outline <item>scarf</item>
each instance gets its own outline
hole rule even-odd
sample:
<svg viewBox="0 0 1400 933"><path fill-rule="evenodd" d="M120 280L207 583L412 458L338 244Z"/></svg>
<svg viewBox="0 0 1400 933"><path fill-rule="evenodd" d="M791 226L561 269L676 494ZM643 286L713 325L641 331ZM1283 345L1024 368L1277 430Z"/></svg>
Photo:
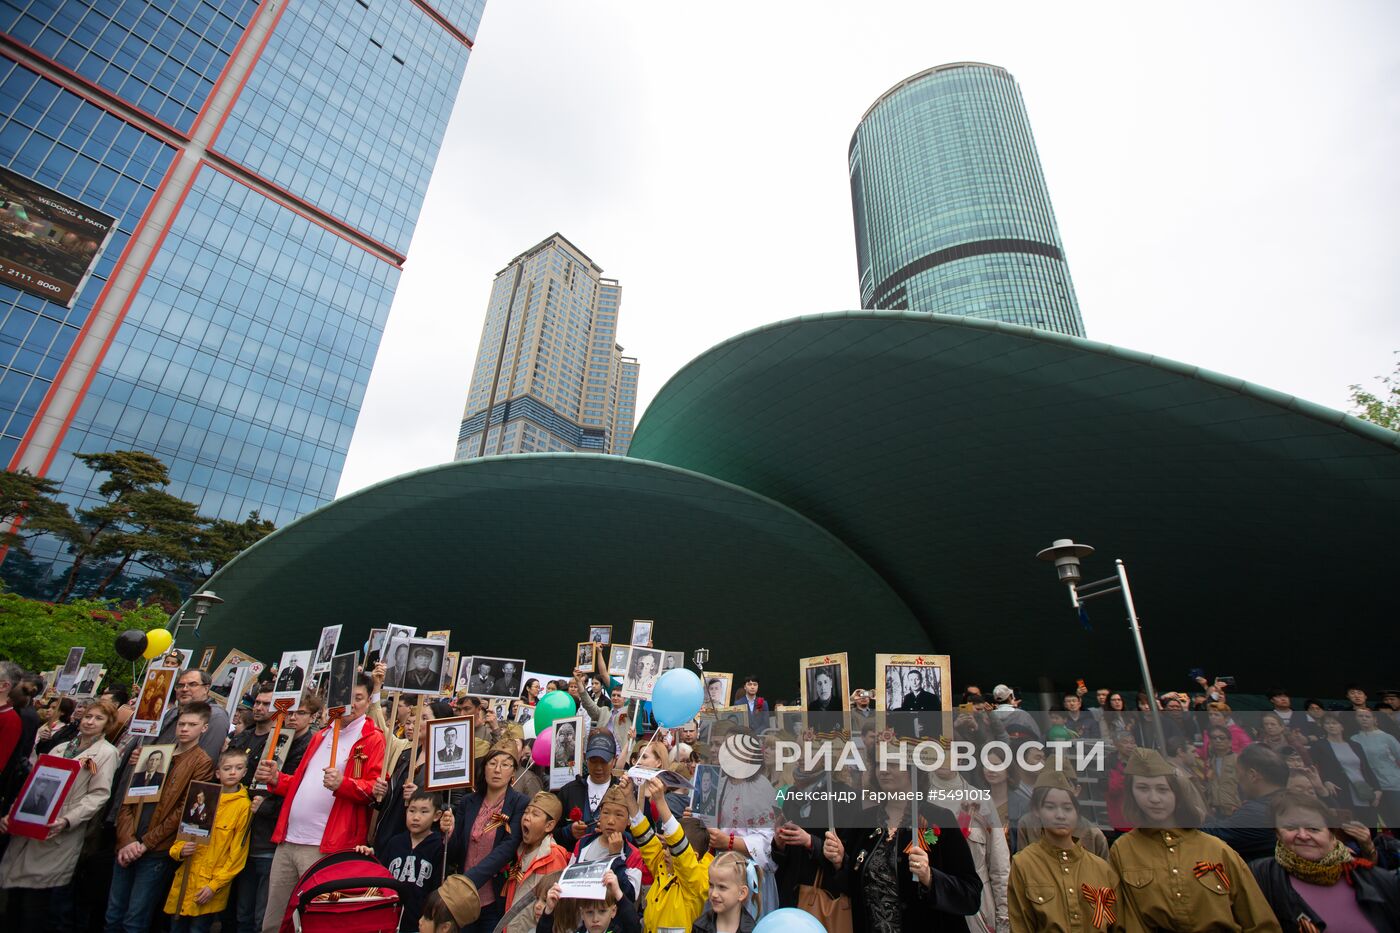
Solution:
<svg viewBox="0 0 1400 933"><path fill-rule="evenodd" d="M1347 847L1337 840L1333 847L1322 859L1316 860L1305 859L1285 847L1280 843L1276 843L1275 858L1288 874L1306 883L1324 886L1334 886L1342 876L1346 876L1348 884L1355 885L1351 875L1356 868L1369 868L1373 864L1367 860L1355 858Z"/></svg>

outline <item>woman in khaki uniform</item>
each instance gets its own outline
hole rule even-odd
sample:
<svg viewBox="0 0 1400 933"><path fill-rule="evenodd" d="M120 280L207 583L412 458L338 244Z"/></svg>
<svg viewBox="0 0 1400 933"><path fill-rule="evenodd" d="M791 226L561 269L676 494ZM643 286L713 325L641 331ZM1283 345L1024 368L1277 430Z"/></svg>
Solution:
<svg viewBox="0 0 1400 933"><path fill-rule="evenodd" d="M1204 806L1194 792L1184 787L1173 769L1155 750L1139 748L1126 768L1125 817L1137 828L1119 838L1111 849L1109 862L1119 875L1119 921L1124 931L1180 931L1184 933L1224 933L1231 930L1255 933L1281 933L1280 926L1244 860L1221 840L1191 827L1200 824Z"/></svg>
<svg viewBox="0 0 1400 933"><path fill-rule="evenodd" d="M1037 841L1017 852L1012 860L1008 895L1011 930L1056 933L1085 933L1122 929L1117 921L1117 875L1105 861L1082 847L1073 834L1080 821L1079 807L1067 776L1047 766L1037 779L1029 808L1044 832Z"/></svg>

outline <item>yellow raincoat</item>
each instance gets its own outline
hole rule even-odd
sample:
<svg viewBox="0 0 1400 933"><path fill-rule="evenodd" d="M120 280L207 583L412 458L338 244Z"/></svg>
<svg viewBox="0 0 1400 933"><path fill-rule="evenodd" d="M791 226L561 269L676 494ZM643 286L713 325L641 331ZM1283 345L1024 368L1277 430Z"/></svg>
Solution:
<svg viewBox="0 0 1400 933"><path fill-rule="evenodd" d="M245 789L240 787L233 792L221 793L209 841L197 847L195 851L176 872L164 908L165 913L182 916L197 916L222 912L226 907L232 882L245 866L248 849L248 829L251 813L250 799ZM196 904L196 895L206 885L215 892L207 903ZM177 839L171 847L170 855L178 861L185 842ZM180 897L183 882L184 897Z"/></svg>

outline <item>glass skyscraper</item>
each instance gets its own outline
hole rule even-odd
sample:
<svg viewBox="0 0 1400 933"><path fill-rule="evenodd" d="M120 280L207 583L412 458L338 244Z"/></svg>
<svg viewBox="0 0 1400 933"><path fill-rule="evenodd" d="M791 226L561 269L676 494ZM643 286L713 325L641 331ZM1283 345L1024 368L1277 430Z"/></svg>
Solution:
<svg viewBox="0 0 1400 933"><path fill-rule="evenodd" d="M116 219L116 229L71 307L0 283L0 462L59 480L70 503L91 502L99 481L71 454L137 448L158 455L172 469L172 493L199 503L201 514L237 520L254 509L280 525L333 498L401 269L486 0L8 0L0 9L0 165Z"/></svg>
<svg viewBox="0 0 1400 933"><path fill-rule="evenodd" d="M998 66L965 62L937 66L908 78L881 96L864 115L850 142L849 163L862 308L937 312L998 320L1083 336L1084 330L1055 218L1020 91L1012 75Z"/></svg>
<svg viewBox="0 0 1400 933"><path fill-rule="evenodd" d="M561 451L627 454L634 426L639 363L634 357L624 357L616 339L622 287L570 241L556 233L515 258L495 277L457 440L455 460L488 455L543 451Z"/></svg>

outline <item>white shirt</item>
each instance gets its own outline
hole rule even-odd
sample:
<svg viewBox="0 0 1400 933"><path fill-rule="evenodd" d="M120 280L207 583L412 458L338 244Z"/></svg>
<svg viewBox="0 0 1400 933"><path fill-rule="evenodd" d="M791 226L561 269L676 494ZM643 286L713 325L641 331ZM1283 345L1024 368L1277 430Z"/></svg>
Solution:
<svg viewBox="0 0 1400 933"><path fill-rule="evenodd" d="M596 816L603 797L612 785L610 781L606 781L600 784L596 783L590 778L587 779L588 791L588 797L591 811Z"/></svg>
<svg viewBox="0 0 1400 933"><path fill-rule="evenodd" d="M331 735L325 734L321 739L315 754L303 772L303 778L290 804L285 841L298 844L319 846L334 802L334 793L325 787L321 776L325 768L330 767ZM341 728L336 754L344 759L336 765L343 768L355 743L362 734L365 717L361 716Z"/></svg>

